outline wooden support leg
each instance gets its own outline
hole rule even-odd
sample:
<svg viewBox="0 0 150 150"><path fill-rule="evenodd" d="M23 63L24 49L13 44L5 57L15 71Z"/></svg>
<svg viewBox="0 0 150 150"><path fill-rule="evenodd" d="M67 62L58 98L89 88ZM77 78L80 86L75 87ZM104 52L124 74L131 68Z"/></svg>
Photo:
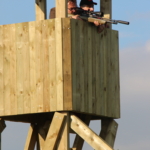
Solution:
<svg viewBox="0 0 150 150"><path fill-rule="evenodd" d="M55 112L54 116L49 129L45 142L43 148L43 150L51 150L58 149L55 147L59 146L57 144L60 139L59 138L61 134L65 121L66 117L65 114L60 114L62 113Z"/></svg>
<svg viewBox="0 0 150 150"><path fill-rule="evenodd" d="M1 134L5 128L6 126L5 121L4 120L0 118L0 150L1 150Z"/></svg>
<svg viewBox="0 0 150 150"><path fill-rule="evenodd" d="M35 0L36 4L35 3L36 15L36 21L42 20L46 19L46 0Z"/></svg>
<svg viewBox="0 0 150 150"><path fill-rule="evenodd" d="M71 149L76 150L82 150L83 144L84 144L84 140L77 134L76 133L75 142L74 140L73 148ZM84 119L83 117L84 124L85 123L88 127L90 122L91 117L87 115Z"/></svg>
<svg viewBox="0 0 150 150"><path fill-rule="evenodd" d="M106 141L111 147L114 147L114 144L116 136L118 125L114 120L110 119L105 119L103 120L102 121L101 129L100 136L100 137Z"/></svg>
<svg viewBox="0 0 150 150"><path fill-rule="evenodd" d="M26 142L24 150L34 150L37 138L37 129L36 125L31 125L29 129L29 130Z"/></svg>
<svg viewBox="0 0 150 150"><path fill-rule="evenodd" d="M93 131L84 123L78 118L76 116L72 115L71 114L71 118L70 125L71 129L73 130L80 136L95 149L98 150L113 150L110 146L105 143L105 141L104 141Z"/></svg>
<svg viewBox="0 0 150 150"><path fill-rule="evenodd" d="M57 150L69 150L69 142L70 144L69 137L69 127L70 123L69 125L70 120L70 116L69 113L63 113L63 114L65 117L65 121L63 125L62 131L60 136L61 138L59 144L57 148Z"/></svg>

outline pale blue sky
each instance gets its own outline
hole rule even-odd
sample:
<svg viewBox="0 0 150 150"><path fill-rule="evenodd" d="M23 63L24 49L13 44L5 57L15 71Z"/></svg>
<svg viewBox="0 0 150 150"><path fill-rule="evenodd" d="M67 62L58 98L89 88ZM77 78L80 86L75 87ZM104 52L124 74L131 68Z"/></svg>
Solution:
<svg viewBox="0 0 150 150"><path fill-rule="evenodd" d="M112 0L113 4L113 19L131 21L129 26L120 24L116 25L113 25L113 29L118 30L120 38L119 40L120 46L120 71L121 105L121 119L116 120L119 124L117 136L115 144L115 150L136 150L140 149L145 150L150 150L150 107L150 66L150 28L150 0ZM5 24L34 21L35 19L34 0L0 0L0 25ZM26 134L27 136L28 125L20 123L13 123L7 122L7 127L4 131L2 135L2 150L19 150L23 149L25 142ZM48 3L47 14L49 14L49 9L54 6L54 0L47 0ZM93 121L90 126L97 131L100 125L96 125ZM83 148L86 150L91 149L87 145ZM95 7L95 10L99 10L99 5ZM94 1L99 3L99 1L97 0Z"/></svg>

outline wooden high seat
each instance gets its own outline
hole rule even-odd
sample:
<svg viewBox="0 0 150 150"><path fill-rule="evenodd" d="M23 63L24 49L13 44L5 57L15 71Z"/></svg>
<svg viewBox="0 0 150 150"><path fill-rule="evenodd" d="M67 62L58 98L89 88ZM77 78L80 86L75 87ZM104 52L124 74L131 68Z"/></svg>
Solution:
<svg viewBox="0 0 150 150"><path fill-rule="evenodd" d="M4 120L27 122L32 123L29 133L29 137L37 131L35 124L39 123L41 129L48 119L52 129L48 132L48 126L44 140L49 141L46 136L51 136L56 124L58 124L58 130L62 130L65 121L76 133L80 134L80 129L76 129L75 122L79 122L80 125L84 127L84 123L93 119L102 119L104 123L103 125L105 129L102 128L101 136L105 139L106 135L106 129L110 131L112 126L116 128L112 130L114 136L116 134L117 124L112 120L115 119L120 118L120 104L119 81L119 58L118 35L118 31L110 29L105 29L102 33L98 34L96 30L95 26L83 21L66 18L66 0L57 0L55 5L64 13L56 11L57 18L53 19L44 20L46 1L40 1L36 0L36 21L13 24L5 25L0 25L0 117ZM101 8L106 12L105 8L103 3L108 3L101 0ZM57 135L53 146L56 148L57 138L61 135ZM30 142L27 141L25 149L29 149ZM62 121L57 121L57 116L62 117ZM82 138L86 138L86 132L81 135ZM70 126L69 124L69 117L72 121ZM111 1L110 1L107 6L111 6ZM76 119L77 115L81 120ZM47 145L44 150L48 150ZM95 138L95 134L92 131L92 133ZM113 143L109 145L113 147ZM67 131L66 126L64 131ZM62 6L63 10L59 8ZM41 122L43 122L42 127L41 126ZM62 5L60 6L60 1Z"/></svg>

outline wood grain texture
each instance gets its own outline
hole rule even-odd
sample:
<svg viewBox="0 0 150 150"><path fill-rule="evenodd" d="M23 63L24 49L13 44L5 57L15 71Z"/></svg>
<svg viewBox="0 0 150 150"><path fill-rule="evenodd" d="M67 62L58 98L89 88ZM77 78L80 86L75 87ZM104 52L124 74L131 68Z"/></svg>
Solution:
<svg viewBox="0 0 150 150"><path fill-rule="evenodd" d="M99 150L114 150L109 146L95 133L85 124L78 118L76 116L72 115L71 114L71 118L70 125L71 129L72 129L79 135L93 148Z"/></svg>
<svg viewBox="0 0 150 150"><path fill-rule="evenodd" d="M4 50L3 37L3 33L4 35L3 30L3 25L0 25L0 114L3 115L4 115L4 93L3 95L4 91L4 84L3 86L4 78L3 66L4 60L3 61L4 54Z"/></svg>
<svg viewBox="0 0 150 150"><path fill-rule="evenodd" d="M64 98L63 96L64 102L63 102L64 104L64 110L72 110L72 76L71 59L71 33L70 24L70 20L69 18L65 18L64 20L63 18L62 26L63 30L62 32L63 48L63 79L64 77L63 84L63 88Z"/></svg>
<svg viewBox="0 0 150 150"><path fill-rule="evenodd" d="M57 92L56 77L56 43L55 36L56 38L55 33L55 20L53 19L47 20L48 22L48 36L49 34L48 38L49 48L48 46L49 52L49 70L50 74L49 76L50 80L49 78L50 86L49 84L50 88L50 111L54 111L57 110L57 100L55 99L57 99L56 95L57 97Z"/></svg>

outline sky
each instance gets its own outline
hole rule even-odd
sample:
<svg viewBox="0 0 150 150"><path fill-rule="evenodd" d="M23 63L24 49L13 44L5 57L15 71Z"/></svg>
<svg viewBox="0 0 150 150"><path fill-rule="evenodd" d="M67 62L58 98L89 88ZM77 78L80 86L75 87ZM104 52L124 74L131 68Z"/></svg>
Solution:
<svg viewBox="0 0 150 150"><path fill-rule="evenodd" d="M130 21L130 26L120 24L116 25L113 25L113 29L119 31L119 35L120 71L120 82L121 114L121 118L115 120L119 125L116 138L114 149L117 150L150 150L150 67L148 67L150 64L150 0L112 0L112 19ZM35 15L34 4L35 0L0 0L0 25L24 22L35 21ZM29 125L29 124L18 123L6 122L7 128L3 131L2 136L2 150L19 150L23 149L25 142ZM100 122L91 121L90 126L95 132L100 131ZM49 14L49 9L55 5L53 0L47 0L47 14ZM88 150L93 149L86 144L85 143L83 150ZM99 9L99 5L94 8L97 12ZM99 0L95 0L95 2L99 2Z"/></svg>

